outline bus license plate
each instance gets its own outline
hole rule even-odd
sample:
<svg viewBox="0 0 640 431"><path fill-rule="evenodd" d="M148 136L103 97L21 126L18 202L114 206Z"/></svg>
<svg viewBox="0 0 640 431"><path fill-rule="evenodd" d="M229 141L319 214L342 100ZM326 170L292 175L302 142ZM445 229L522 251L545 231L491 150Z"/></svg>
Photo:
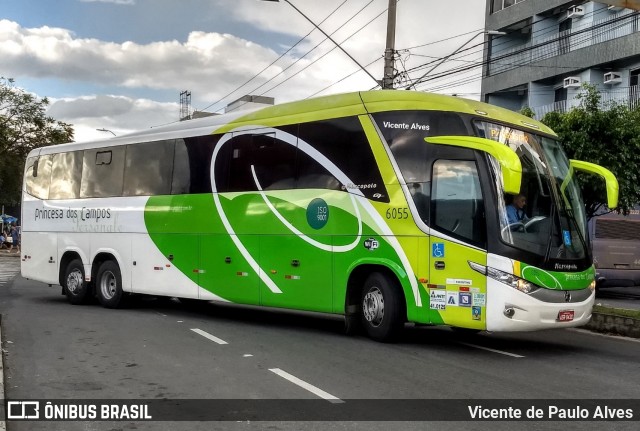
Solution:
<svg viewBox="0 0 640 431"><path fill-rule="evenodd" d="M557 320L561 322L565 322L572 321L574 318L574 310L562 310L564 311L559 311Z"/></svg>

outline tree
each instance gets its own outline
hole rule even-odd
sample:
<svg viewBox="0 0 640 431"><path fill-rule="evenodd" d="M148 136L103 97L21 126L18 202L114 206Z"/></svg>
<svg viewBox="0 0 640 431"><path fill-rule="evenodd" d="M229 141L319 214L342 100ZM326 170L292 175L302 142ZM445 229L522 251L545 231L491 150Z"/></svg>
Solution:
<svg viewBox="0 0 640 431"><path fill-rule="evenodd" d="M552 128L558 135L569 158L582 160L598 164L607 168L617 177L620 186L619 213L628 214L630 209L640 202L640 185L638 167L640 163L640 108L631 109L626 104L612 103L605 105L601 102L601 95L594 85L584 84L578 97L581 99L580 105L565 113L551 112L544 116L542 122ZM579 173L578 180L582 188L588 219L606 211L606 193L604 182L601 178Z"/></svg>
<svg viewBox="0 0 640 431"><path fill-rule="evenodd" d="M19 204L21 197L21 189L24 166L27 154L35 148L73 141L73 130L71 125L58 121L46 115L46 108L49 103L47 98L38 100L34 95L30 94L14 85L14 80L0 77L0 204L14 206Z"/></svg>

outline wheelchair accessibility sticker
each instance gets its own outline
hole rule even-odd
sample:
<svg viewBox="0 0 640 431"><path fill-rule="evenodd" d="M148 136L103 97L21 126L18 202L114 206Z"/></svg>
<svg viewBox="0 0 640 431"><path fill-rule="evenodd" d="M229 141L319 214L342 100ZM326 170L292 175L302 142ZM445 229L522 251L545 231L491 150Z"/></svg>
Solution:
<svg viewBox="0 0 640 431"><path fill-rule="evenodd" d="M432 256L436 258L444 258L445 256L445 244L443 243L433 243L432 246Z"/></svg>

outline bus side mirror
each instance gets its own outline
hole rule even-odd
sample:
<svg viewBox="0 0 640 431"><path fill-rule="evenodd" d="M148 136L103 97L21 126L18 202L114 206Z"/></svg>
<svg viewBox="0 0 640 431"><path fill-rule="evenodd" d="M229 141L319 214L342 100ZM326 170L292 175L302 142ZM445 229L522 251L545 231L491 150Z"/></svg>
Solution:
<svg viewBox="0 0 640 431"><path fill-rule="evenodd" d="M508 146L489 139L476 137L454 136L438 136L425 138L425 141L430 144L448 145L461 147L481 151L487 153L495 158L498 162L501 169L504 191L507 193L516 195L520 192L522 177L522 168L520 160L516 153Z"/></svg>
<svg viewBox="0 0 640 431"><path fill-rule="evenodd" d="M599 165L578 160L570 159L570 167L575 170L601 176L605 180L607 195L607 206L611 209L617 208L619 195L619 185L617 180L611 171Z"/></svg>

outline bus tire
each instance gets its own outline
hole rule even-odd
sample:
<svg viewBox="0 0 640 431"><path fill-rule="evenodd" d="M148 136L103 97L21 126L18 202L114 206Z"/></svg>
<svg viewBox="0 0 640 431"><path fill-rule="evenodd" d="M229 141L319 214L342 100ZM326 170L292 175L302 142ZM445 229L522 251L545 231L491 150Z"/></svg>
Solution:
<svg viewBox="0 0 640 431"><path fill-rule="evenodd" d="M102 306L109 308L118 308L122 306L124 302L124 293L122 289L122 279L120 269L117 263L108 259L100 265L95 282L95 288L97 297Z"/></svg>
<svg viewBox="0 0 640 431"><path fill-rule="evenodd" d="M375 272L371 274L366 280L363 287L361 300L362 310L361 319L362 325L369 337L377 341L386 342L391 342L396 339L404 325L403 309L401 296L395 282L391 278L384 274Z"/></svg>
<svg viewBox="0 0 640 431"><path fill-rule="evenodd" d="M90 300L90 289L89 284L85 280L84 267L80 259L74 259L66 266L63 281L63 290L69 303L76 305L85 304Z"/></svg>

